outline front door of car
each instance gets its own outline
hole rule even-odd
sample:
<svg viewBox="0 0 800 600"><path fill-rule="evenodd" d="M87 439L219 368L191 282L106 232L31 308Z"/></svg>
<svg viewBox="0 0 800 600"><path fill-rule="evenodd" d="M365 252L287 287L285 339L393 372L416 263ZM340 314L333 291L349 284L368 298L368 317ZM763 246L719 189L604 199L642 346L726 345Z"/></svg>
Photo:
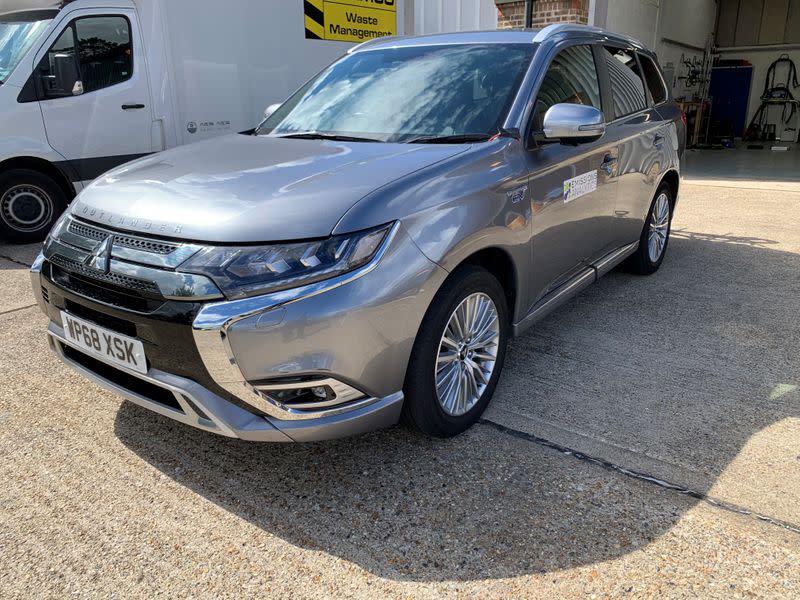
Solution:
<svg viewBox="0 0 800 600"><path fill-rule="evenodd" d="M79 180L90 180L107 170L137 156L151 152L152 105L135 11L114 8L113 13L99 14L95 11L79 11L44 49L37 58L36 76L38 80L40 102L48 143L58 152L67 158Z"/></svg>
<svg viewBox="0 0 800 600"><path fill-rule="evenodd" d="M541 134L545 112L553 105L563 103L588 105L603 109L595 57L591 46L578 44L561 49L550 64L537 94L533 115L531 148L527 151L532 208L532 247L531 299L535 302L587 269L589 264L607 252L613 240L612 226L616 194L618 148L616 142L603 136L593 141L571 143L545 139Z"/></svg>

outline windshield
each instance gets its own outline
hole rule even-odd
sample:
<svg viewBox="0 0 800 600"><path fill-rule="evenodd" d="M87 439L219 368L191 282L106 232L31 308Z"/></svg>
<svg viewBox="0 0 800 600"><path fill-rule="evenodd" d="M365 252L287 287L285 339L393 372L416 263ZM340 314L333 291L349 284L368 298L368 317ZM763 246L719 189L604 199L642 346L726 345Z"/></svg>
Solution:
<svg viewBox="0 0 800 600"><path fill-rule="evenodd" d="M489 137L499 131L536 48L530 44L470 44L364 50L342 58L304 86L259 127L257 134L287 135L308 132L322 134L361 137L387 142L405 142L426 138Z"/></svg>
<svg viewBox="0 0 800 600"><path fill-rule="evenodd" d="M52 19L34 20L12 19L0 17L0 83L4 82L27 52L47 27Z"/></svg>

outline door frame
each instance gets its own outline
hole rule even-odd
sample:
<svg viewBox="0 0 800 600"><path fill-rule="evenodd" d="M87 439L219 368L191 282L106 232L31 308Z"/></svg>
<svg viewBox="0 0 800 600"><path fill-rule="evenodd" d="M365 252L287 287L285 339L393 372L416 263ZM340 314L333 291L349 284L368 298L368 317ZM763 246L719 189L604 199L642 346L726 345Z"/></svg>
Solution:
<svg viewBox="0 0 800 600"><path fill-rule="evenodd" d="M71 10L61 10L47 37L43 39L33 56L31 68L31 83L36 92L36 100L40 107L46 141L52 150L63 155L61 151L53 147L49 140L43 102L57 101L61 98L45 99L38 75L38 67L52 46L61 36L67 28L80 19L95 17L123 17L128 23L131 35L132 55L131 63L132 71L130 78L113 85L118 85L139 77L143 80L146 92L147 112L150 137L150 144L146 152L130 154L108 154L104 156L65 156L65 162L69 164L70 171L74 172L73 183L89 182L104 172L127 162L153 153L152 126L155 118L152 91L145 49L143 32L136 6L75 8ZM91 103L91 96L108 88L103 88L82 94L76 98L88 97ZM76 38L76 54L78 50Z"/></svg>
<svg viewBox="0 0 800 600"><path fill-rule="evenodd" d="M542 61L536 60L540 66L527 98L523 124L520 131L522 150L526 155L544 149L542 144L531 145L535 113L535 103L546 75L554 59L565 49L576 46L588 46L592 54L597 75L601 106L605 120L608 124L609 107L613 101L610 96L610 86L604 60L598 46L602 42L591 36L581 36L557 41L550 46ZM561 297L568 289L567 298L593 281L593 277L588 276L588 272L595 273L588 263L584 263L585 268L581 268L581 262L577 262L573 273L564 273L557 279L547 283L541 290L529 290L528 297L533 304L527 308L536 313L543 304L549 304L554 297ZM615 187L607 192L614 194L606 216L613 218L616 200L618 172L614 172L611 180L603 184ZM536 262L536 250L533 235L530 244L530 263L532 270ZM618 159L618 145L611 141L611 153ZM530 187L537 174L531 170L528 174ZM580 154L582 144L578 144L574 147ZM533 217L531 221L532 231L535 226ZM603 143L603 138L593 143ZM531 278L530 284L534 284L535 278ZM546 144L559 144L554 141ZM534 200L533 191L530 199Z"/></svg>

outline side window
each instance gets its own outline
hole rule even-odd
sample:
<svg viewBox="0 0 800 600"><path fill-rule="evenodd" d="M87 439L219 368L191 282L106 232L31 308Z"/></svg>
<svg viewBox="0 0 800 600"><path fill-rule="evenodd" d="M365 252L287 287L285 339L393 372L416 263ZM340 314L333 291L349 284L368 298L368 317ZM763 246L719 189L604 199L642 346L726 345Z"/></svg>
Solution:
<svg viewBox="0 0 800 600"><path fill-rule="evenodd" d="M659 104L667 100L668 94L662 77L657 66L650 57L639 54L639 60L641 64L645 80L653 100L654 104Z"/></svg>
<svg viewBox="0 0 800 600"><path fill-rule="evenodd" d="M554 58L545 75L537 97L533 120L533 131L541 131L544 115L551 106L561 103L568 103L588 105L602 110L599 81L591 47L586 45L579 45L564 49Z"/></svg>
<svg viewBox="0 0 800 600"><path fill-rule="evenodd" d="M117 16L95 17L79 19L75 23L78 41L80 70L85 93L99 90L122 82L132 77L132 49L130 28L127 19Z"/></svg>
<svg viewBox="0 0 800 600"><path fill-rule="evenodd" d="M647 105L644 85L634 53L630 51L611 47L605 47L604 51L609 72L614 110L614 119L619 118L643 110Z"/></svg>
<svg viewBox="0 0 800 600"><path fill-rule="evenodd" d="M68 26L50 49L39 65L39 71L44 98L57 98L83 94L105 88L125 81L132 76L132 48L130 26L126 18L118 16L79 18Z"/></svg>

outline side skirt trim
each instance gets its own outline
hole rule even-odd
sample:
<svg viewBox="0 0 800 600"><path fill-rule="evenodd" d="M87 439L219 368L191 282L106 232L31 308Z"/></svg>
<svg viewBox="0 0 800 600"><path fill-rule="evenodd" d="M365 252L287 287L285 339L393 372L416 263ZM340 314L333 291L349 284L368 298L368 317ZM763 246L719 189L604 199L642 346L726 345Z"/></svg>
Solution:
<svg viewBox="0 0 800 600"><path fill-rule="evenodd" d="M520 322L513 325L513 336L519 336L534 324L555 310L574 296L606 274L636 251L638 247L638 241L613 251L582 271L577 275L540 300Z"/></svg>

